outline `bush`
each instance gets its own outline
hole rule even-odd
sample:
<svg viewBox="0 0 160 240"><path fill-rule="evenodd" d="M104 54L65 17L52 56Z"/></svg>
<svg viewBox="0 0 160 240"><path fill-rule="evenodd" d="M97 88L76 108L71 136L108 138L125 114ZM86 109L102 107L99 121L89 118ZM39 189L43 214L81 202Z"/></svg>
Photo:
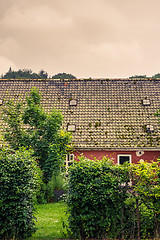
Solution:
<svg viewBox="0 0 160 240"><path fill-rule="evenodd" d="M59 173L58 175L53 175L51 179L47 184L45 183L43 183L40 191L38 194L37 199L38 199L38 203L46 203L53 202L57 199L55 199L54 191L57 190L61 190L66 191L68 190L67 181L67 180L63 173Z"/></svg>
<svg viewBox="0 0 160 240"><path fill-rule="evenodd" d="M35 206L36 194L37 190L40 183L40 178L41 172L37 166L36 162L31 156L31 151L27 151L24 149L19 150L19 151L1 150L0 155L0 239L25 239L31 236L31 235L35 230L35 219L34 215L35 211L34 204Z"/></svg>
<svg viewBox="0 0 160 240"><path fill-rule="evenodd" d="M111 235L116 238L121 227L122 221L121 223L122 214L124 221L127 216L123 215L124 209L124 202L127 197L126 188L121 187L122 182L124 185L122 170L118 172L118 166L112 164L109 160L105 159L102 161L95 161L86 159L83 157L81 157L80 161L71 166L69 172L69 193L67 201L69 216L68 220L69 224L68 228L74 238L79 238L83 239L90 238L96 238L100 239L107 236L110 237Z"/></svg>
<svg viewBox="0 0 160 240"><path fill-rule="evenodd" d="M159 230L160 202L159 167L158 163L147 163L133 164L113 165L112 162L106 159L93 161L81 157L80 161L71 166L69 170L69 194L67 199L68 211L69 215L68 222L68 229L72 237L84 239L91 238L101 239L106 237L112 239L145 239L152 238L159 239Z"/></svg>

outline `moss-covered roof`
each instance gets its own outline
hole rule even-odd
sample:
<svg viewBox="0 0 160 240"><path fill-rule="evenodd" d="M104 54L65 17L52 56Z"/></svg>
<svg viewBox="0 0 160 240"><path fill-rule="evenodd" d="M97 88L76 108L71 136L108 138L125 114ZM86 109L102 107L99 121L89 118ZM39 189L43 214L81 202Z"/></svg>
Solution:
<svg viewBox="0 0 160 240"><path fill-rule="evenodd" d="M73 133L73 140L76 148L81 149L136 149L134 148L160 149L160 131L158 121L158 117L154 116L155 112L160 109L160 80L136 79L131 80L129 79L108 79L90 79L86 80L79 79L81 80L0 80L0 100L4 100L13 99L17 100L21 98L24 99L26 94L35 86L42 92L42 105L48 112L54 105L57 109L61 109L64 119L63 129L67 129L68 125L70 130L75 130ZM154 131L147 131L148 126L153 126Z"/></svg>

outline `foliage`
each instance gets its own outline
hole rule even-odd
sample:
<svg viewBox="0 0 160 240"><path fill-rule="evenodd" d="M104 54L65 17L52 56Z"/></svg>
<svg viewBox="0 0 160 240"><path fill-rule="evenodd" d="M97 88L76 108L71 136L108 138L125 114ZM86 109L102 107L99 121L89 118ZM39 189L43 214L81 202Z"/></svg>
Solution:
<svg viewBox="0 0 160 240"><path fill-rule="evenodd" d="M6 74L2 75L2 79L45 79L49 76L48 75L44 70L41 70L38 74L33 72L31 71L33 70L23 69L21 70L20 68L18 71L14 71L10 68L8 72Z"/></svg>
<svg viewBox="0 0 160 240"><path fill-rule="evenodd" d="M34 218L35 210L35 198L38 187L40 184L40 177L41 173L38 167L36 162L31 155L31 151L26 151L24 148L18 151L10 150L6 150L2 149L0 153L0 239L25 239L29 237L35 230L35 216Z"/></svg>
<svg viewBox="0 0 160 240"><path fill-rule="evenodd" d="M160 192L159 178L160 174L159 170L158 163L147 163L133 164L113 165L109 160L105 159L101 161L95 159L95 161L89 160L81 156L80 161L69 168L69 195L67 201L69 217L69 227L68 229L73 237L82 239L91 238L103 238L103 237L123 239L144 239L156 237L158 240L159 234L159 226L160 222L159 215L160 204L159 200Z"/></svg>
<svg viewBox="0 0 160 240"><path fill-rule="evenodd" d="M135 75L128 78L131 78L129 79L136 78L141 78L139 79L144 78L144 79L148 77L145 75Z"/></svg>
<svg viewBox="0 0 160 240"><path fill-rule="evenodd" d="M33 72L30 68L29 70L27 69L20 69L16 71L12 70L11 67L10 67L7 73L4 74L0 77L3 79L48 79L48 73L42 69L43 70L41 70L37 73ZM54 75L53 74L52 79L76 79L76 77L74 75L65 73L59 73Z"/></svg>
<svg viewBox="0 0 160 240"><path fill-rule="evenodd" d="M146 206L147 209L151 211L154 215L153 220L155 232L155 237L158 237L160 234L160 178L157 176L160 176L160 172L159 163L157 162L148 163L146 162L141 162L138 164L133 164L131 165L130 174L131 179L134 184L134 189L133 194L135 198L136 199L141 203Z"/></svg>
<svg viewBox="0 0 160 240"><path fill-rule="evenodd" d="M59 73L57 74L53 76L52 75L52 79L76 79L76 77L74 75L65 73Z"/></svg>
<svg viewBox="0 0 160 240"><path fill-rule="evenodd" d="M48 77L48 73L43 70L42 69L39 73L40 78L43 79L47 79Z"/></svg>
<svg viewBox="0 0 160 240"><path fill-rule="evenodd" d="M120 221L122 214L124 219L128 217L123 214L124 210L124 204L123 204L127 197L127 188L121 187L124 183L124 176L127 176L124 169L122 167L118 173L118 166L112 164L109 160L105 159L102 161L94 161L86 159L81 156L80 161L71 166L69 172L69 195L67 200L69 216L69 228L74 238L80 238L84 239L89 238L96 238L100 239L107 236L109 237L113 236L116 238L118 234L117 232L121 229L121 223ZM126 187L128 184L129 178L125 183Z"/></svg>
<svg viewBox="0 0 160 240"><path fill-rule="evenodd" d="M151 77L154 78L160 78L160 73L158 73L153 76Z"/></svg>
<svg viewBox="0 0 160 240"><path fill-rule="evenodd" d="M64 174L60 173L57 175L53 174L52 178L51 179L48 183L43 183L41 190L42 191L39 191L37 196L38 202L39 203L46 203L55 201L54 191L56 190L60 190L67 191L68 189L67 184L67 180Z"/></svg>
<svg viewBox="0 0 160 240"><path fill-rule="evenodd" d="M26 105L21 102L15 103L17 102L10 101L4 105L3 110L3 120L7 123L7 127L4 134L5 139L9 142L13 149L17 150L19 147L23 146L27 148L31 147L34 151L34 155L38 161L39 165L43 171L44 178L44 182L47 183L51 178L54 171L55 175L60 170L60 166L62 165L67 149L69 149L71 141L71 135L66 132L61 130L61 126L63 121L63 117L61 113L54 108L50 113L45 112L41 105L41 96L39 92L36 88L33 88L26 99Z"/></svg>

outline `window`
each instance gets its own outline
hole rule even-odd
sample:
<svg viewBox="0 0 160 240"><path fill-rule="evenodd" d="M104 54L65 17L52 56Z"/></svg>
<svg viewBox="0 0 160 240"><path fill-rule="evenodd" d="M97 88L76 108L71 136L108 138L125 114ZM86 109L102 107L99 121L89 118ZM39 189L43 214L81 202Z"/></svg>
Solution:
<svg viewBox="0 0 160 240"><path fill-rule="evenodd" d="M72 99L71 101L70 99L69 105L72 106L77 106L77 100Z"/></svg>
<svg viewBox="0 0 160 240"><path fill-rule="evenodd" d="M143 105L146 106L150 106L151 103L150 100L146 99L144 100L143 101Z"/></svg>
<svg viewBox="0 0 160 240"><path fill-rule="evenodd" d="M66 159L64 163L65 163L66 172L68 169L68 167L72 165L74 161L74 154L67 154L66 157Z"/></svg>
<svg viewBox="0 0 160 240"><path fill-rule="evenodd" d="M119 166L120 163L121 164L123 164L125 162L131 163L131 155L123 154L119 155L118 156L118 162L117 160Z"/></svg>
<svg viewBox="0 0 160 240"><path fill-rule="evenodd" d="M69 125L68 123L67 127L67 131L70 132L75 132L76 128L76 126L74 125Z"/></svg>

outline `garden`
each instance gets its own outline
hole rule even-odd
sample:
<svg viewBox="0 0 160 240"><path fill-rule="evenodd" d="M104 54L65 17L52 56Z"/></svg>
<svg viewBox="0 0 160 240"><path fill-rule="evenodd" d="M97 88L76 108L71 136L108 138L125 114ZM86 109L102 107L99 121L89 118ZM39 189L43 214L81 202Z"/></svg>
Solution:
<svg viewBox="0 0 160 240"><path fill-rule="evenodd" d="M66 177L64 166L65 155L71 150L71 134L61 130L63 118L60 112L54 110L50 113L46 113L40 104L41 96L37 89L33 89L27 98L25 103L21 102L15 103L11 101L4 106L2 116L7 125L6 129L3 136L3 146L0 150L0 240L45 239L45 240L58 239L137 239L160 239L160 174L159 161L150 163L144 162L137 164L132 164L114 165L112 161L104 157L103 160L91 160L81 156L78 161L69 167L67 176ZM55 190L63 190L64 194L58 203L57 198L55 194Z"/></svg>

